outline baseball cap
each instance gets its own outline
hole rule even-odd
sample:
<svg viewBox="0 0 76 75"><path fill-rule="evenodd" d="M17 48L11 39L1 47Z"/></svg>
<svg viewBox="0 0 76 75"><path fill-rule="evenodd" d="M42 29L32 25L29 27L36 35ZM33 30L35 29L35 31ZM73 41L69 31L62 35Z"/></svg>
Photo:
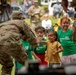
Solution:
<svg viewBox="0 0 76 75"><path fill-rule="evenodd" d="M22 12L13 12L10 17L10 18L14 19L15 18L21 18L25 19L26 18L23 14Z"/></svg>

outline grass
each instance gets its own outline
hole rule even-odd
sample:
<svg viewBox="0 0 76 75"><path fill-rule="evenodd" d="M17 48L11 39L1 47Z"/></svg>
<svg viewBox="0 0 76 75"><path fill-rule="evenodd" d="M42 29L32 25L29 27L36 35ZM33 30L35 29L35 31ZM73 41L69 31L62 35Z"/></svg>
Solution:
<svg viewBox="0 0 76 75"><path fill-rule="evenodd" d="M50 20L51 20L53 24L57 22L57 19L50 18ZM14 75L15 69L15 65L12 69L12 75ZM28 25L30 24L30 19L27 19L25 20ZM1 75L1 68L2 66L0 64L0 75Z"/></svg>
<svg viewBox="0 0 76 75"><path fill-rule="evenodd" d="M14 75L15 75L15 65L12 69L12 70L11 74ZM0 75L1 75L1 71L2 65L0 63Z"/></svg>
<svg viewBox="0 0 76 75"><path fill-rule="evenodd" d="M0 75L1 75L1 70L2 66L0 64Z"/></svg>

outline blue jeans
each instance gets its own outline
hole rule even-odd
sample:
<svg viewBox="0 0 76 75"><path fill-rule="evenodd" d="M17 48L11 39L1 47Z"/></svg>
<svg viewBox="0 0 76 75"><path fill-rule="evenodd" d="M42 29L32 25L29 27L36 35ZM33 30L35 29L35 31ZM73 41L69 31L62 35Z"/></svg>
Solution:
<svg viewBox="0 0 76 75"><path fill-rule="evenodd" d="M74 12L72 11L68 11L70 12L67 12L69 16L69 17L74 18Z"/></svg>

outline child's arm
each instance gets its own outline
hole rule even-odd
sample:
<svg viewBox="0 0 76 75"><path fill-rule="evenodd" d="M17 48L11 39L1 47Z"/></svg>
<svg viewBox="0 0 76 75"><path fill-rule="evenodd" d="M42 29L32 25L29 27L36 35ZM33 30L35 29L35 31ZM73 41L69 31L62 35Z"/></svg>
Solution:
<svg viewBox="0 0 76 75"><path fill-rule="evenodd" d="M62 46L59 46L59 50L58 48L57 53L59 53L63 51L63 50Z"/></svg>
<svg viewBox="0 0 76 75"><path fill-rule="evenodd" d="M61 45L60 47L59 45L58 50L57 50L52 54L54 55L63 51L63 49Z"/></svg>
<svg viewBox="0 0 76 75"><path fill-rule="evenodd" d="M43 44L47 45L47 42L43 40L42 41L42 37L38 37L37 40L39 43L43 43Z"/></svg>
<svg viewBox="0 0 76 75"><path fill-rule="evenodd" d="M40 58L38 58L34 52L31 52L35 59L37 59L41 61Z"/></svg>

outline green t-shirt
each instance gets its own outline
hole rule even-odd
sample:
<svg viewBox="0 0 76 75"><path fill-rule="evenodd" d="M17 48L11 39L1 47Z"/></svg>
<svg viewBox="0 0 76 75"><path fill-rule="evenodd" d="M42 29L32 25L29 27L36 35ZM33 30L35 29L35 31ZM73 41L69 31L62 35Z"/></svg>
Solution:
<svg viewBox="0 0 76 75"><path fill-rule="evenodd" d="M36 47L34 50L35 53L40 54L45 54L46 49L46 45L42 43L39 43L39 47ZM42 40L46 41L46 39L44 37Z"/></svg>
<svg viewBox="0 0 76 75"><path fill-rule="evenodd" d="M25 49L28 55L29 59L33 59L33 57L31 51L33 51L33 49L30 44L27 40L25 41L24 42L21 38L20 41L22 44L22 45ZM16 70L20 69L22 66L22 64L21 64L15 60L15 64Z"/></svg>
<svg viewBox="0 0 76 75"><path fill-rule="evenodd" d="M74 54L76 54L76 46L72 39L72 30L69 29L65 32L64 32L61 30L58 31L58 37L59 41L61 44L63 48L62 56L66 56Z"/></svg>
<svg viewBox="0 0 76 75"><path fill-rule="evenodd" d="M21 38L20 43L21 41L22 45L25 49L28 55L29 59L33 59L31 51L33 51L33 49L30 44L27 40L25 41L24 42Z"/></svg>

